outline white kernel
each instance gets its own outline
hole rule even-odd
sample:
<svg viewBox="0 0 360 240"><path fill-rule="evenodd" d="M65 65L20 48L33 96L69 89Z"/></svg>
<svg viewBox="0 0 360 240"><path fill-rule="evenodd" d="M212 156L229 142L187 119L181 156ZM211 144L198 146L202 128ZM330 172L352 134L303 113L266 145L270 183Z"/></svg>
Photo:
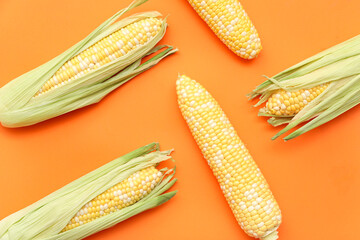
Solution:
<svg viewBox="0 0 360 240"><path fill-rule="evenodd" d="M55 84L58 84L59 83L57 77L54 75L53 77Z"/></svg>
<svg viewBox="0 0 360 240"><path fill-rule="evenodd" d="M92 55L92 58L95 63L97 63L98 62L96 56L94 55Z"/></svg>
<svg viewBox="0 0 360 240"><path fill-rule="evenodd" d="M260 222L257 226L259 227L257 228L260 228L264 226L264 222Z"/></svg>
<svg viewBox="0 0 360 240"><path fill-rule="evenodd" d="M255 207L251 206L249 207L248 208L249 213L250 212L254 210L254 208Z"/></svg>
<svg viewBox="0 0 360 240"><path fill-rule="evenodd" d="M107 48L104 48L104 50L107 56L111 55L110 54Z"/></svg>

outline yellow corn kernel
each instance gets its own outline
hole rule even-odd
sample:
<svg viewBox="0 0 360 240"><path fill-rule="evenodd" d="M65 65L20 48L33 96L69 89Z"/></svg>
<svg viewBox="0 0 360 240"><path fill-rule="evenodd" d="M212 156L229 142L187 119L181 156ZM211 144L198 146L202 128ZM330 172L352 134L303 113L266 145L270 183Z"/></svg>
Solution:
<svg viewBox="0 0 360 240"><path fill-rule="evenodd" d="M183 75L178 77L177 86L178 102L182 113L197 143L220 185L228 203L232 210L240 226L248 235L265 240L272 240L277 239L277 229L281 222L281 213L278 204L273 196L265 179L243 143L241 141L233 127L215 99L198 83Z"/></svg>

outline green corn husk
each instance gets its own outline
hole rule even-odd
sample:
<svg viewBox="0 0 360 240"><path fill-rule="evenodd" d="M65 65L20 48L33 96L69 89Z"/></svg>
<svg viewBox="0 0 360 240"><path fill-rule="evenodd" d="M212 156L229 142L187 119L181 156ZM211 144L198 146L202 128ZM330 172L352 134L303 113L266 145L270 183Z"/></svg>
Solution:
<svg viewBox="0 0 360 240"><path fill-rule="evenodd" d="M99 102L104 97L109 93L134 77L157 64L160 61L178 50L166 45L154 47L163 38L167 25L165 18L160 31L153 39L131 52L97 69L96 69L61 87L51 90L51 94L45 94L32 98L37 92L53 75L60 67L70 59L89 47L98 41L116 31L132 23L148 17L157 17L161 15L157 12L147 12L133 15L116 22L115 21L125 13L135 7L147 1L148 0L136 0L126 8L118 12L113 16L104 22L84 39L63 53L48 62L29 72L11 81L0 89L0 121L4 127L19 127L31 125L63 114L85 106ZM144 58L152 53L156 53L147 62L141 63Z"/></svg>
<svg viewBox="0 0 360 240"><path fill-rule="evenodd" d="M176 191L165 193L177 180L172 178L176 169L161 169L165 173L162 179L150 193L134 204L67 231L61 232L75 214L88 202L103 192L127 178L132 174L147 167L155 165L172 158L169 155L172 151L159 151L159 144L153 143L136 150L112 161L105 165L89 173L47 196L35 203L11 215L0 221L0 240L6 240L31 239L54 240L65 239L63 240L81 239L95 233L110 227L137 214L160 205L172 198L176 193Z"/></svg>
<svg viewBox="0 0 360 240"><path fill-rule="evenodd" d="M271 125L276 126L287 124L283 129L272 138L273 140L288 131L302 123L308 121L307 123L284 138L284 140L290 140L331 120L345 112L360 103L360 35L355 37L315 55L293 66L271 78L269 78L249 94L250 99L260 96L260 101L254 106L258 106L267 101L270 96L276 91L280 89L288 91L297 91L303 89L309 89L325 83L330 83L323 93L322 93L307 105L293 117L284 117L264 113L260 111L258 116L266 116L271 117L268 121Z"/></svg>

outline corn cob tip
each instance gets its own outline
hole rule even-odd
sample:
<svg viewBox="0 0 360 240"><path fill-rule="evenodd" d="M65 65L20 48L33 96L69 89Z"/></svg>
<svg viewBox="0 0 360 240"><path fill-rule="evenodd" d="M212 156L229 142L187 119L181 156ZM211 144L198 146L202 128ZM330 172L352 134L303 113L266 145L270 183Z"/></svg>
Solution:
<svg viewBox="0 0 360 240"><path fill-rule="evenodd" d="M190 78L185 75L179 75L177 80L176 83L176 92L177 90L179 104L182 104L186 102L187 101L183 101L187 98L187 90L191 89L193 91L202 91L202 87L199 83L194 80ZM196 93L195 96L197 95Z"/></svg>

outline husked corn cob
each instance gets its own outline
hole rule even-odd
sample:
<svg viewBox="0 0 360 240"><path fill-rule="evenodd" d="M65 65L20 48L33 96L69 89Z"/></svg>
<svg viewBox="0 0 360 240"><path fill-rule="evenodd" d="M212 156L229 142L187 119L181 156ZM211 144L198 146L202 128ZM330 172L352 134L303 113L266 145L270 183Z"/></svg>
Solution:
<svg viewBox="0 0 360 240"><path fill-rule="evenodd" d="M227 47L231 49L237 55L245 59L252 59L257 57L262 48L259 36L254 26L242 6L238 0L188 0L192 6L200 16Z"/></svg>
<svg viewBox="0 0 360 240"><path fill-rule="evenodd" d="M159 183L162 173L152 166L139 171L133 174L128 178L107 190L89 202L72 218L68 224L62 231L63 232L82 225L126 207L131 205L140 200L153 190L155 186Z"/></svg>
<svg viewBox="0 0 360 240"><path fill-rule="evenodd" d="M277 239L277 229L281 222L281 213L278 204L273 196L265 179L243 143L238 136L236 132L217 102L200 84L186 76L182 75L177 79L177 89L178 101L182 114L186 120L191 131L204 156L218 181L229 205L241 228L250 236L266 240L272 240Z"/></svg>
<svg viewBox="0 0 360 240"><path fill-rule="evenodd" d="M306 105L312 101L324 91L329 85L329 83L325 83L327 84L322 84L313 88L309 89L304 89L292 92L281 89L272 94L268 100L265 107L261 109L261 112L268 114L279 116L294 116L303 109Z"/></svg>
<svg viewBox="0 0 360 240"><path fill-rule="evenodd" d="M65 63L40 89L36 94L35 97L48 92L78 78L83 75L123 56L129 53L140 46L145 44L157 34L158 34L161 28L162 21L158 18L150 17L145 19L138 21L118 30L110 35L102 39L89 48L85 50Z"/></svg>

